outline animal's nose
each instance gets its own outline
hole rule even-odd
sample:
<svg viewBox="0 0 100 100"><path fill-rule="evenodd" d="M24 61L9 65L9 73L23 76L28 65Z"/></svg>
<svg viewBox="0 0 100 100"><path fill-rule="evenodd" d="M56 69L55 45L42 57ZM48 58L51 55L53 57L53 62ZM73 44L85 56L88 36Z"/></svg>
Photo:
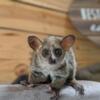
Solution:
<svg viewBox="0 0 100 100"><path fill-rule="evenodd" d="M56 59L54 59L50 57L49 59L49 63L52 64L56 64Z"/></svg>

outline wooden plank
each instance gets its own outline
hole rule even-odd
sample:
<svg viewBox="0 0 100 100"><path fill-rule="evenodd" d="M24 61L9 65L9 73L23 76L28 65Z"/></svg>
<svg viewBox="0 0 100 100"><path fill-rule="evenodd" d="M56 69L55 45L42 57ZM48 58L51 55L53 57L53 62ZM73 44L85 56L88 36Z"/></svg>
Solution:
<svg viewBox="0 0 100 100"><path fill-rule="evenodd" d="M89 39L94 42L98 45L100 44L100 36L88 36Z"/></svg>
<svg viewBox="0 0 100 100"><path fill-rule="evenodd" d="M29 7L27 8L26 6L15 4L17 3L12 4L12 3L7 4L9 5L4 4L0 4L0 27L3 28L10 28L18 30L21 30L29 32L37 32L51 34L62 34L64 35L66 33L74 33L74 30L72 30L73 25L72 27L69 20L69 18L65 15L67 14L62 14L57 12L51 11L45 9L41 9L36 7Z"/></svg>
<svg viewBox="0 0 100 100"><path fill-rule="evenodd" d="M76 41L75 49L76 47L76 55L78 66L79 67L85 67L89 65L96 64L94 63L99 63L100 61L99 52L100 54L100 48L95 45L95 44L88 40L88 39L85 38L81 39L83 38L79 39Z"/></svg>
<svg viewBox="0 0 100 100"><path fill-rule="evenodd" d="M64 13L68 12L70 6L73 0L54 0L56 1L52 0L13 0L12 3L14 1L21 4L31 6L36 6L37 7L46 9L55 11L59 12ZM7 1L11 1L9 0L1 0L1 2Z"/></svg>
<svg viewBox="0 0 100 100"><path fill-rule="evenodd" d="M90 0L83 0L85 1L81 0L76 0L75 3L76 1L76 5L77 3L80 7L79 3L85 4L90 4L90 1ZM97 2L99 6L100 1L98 0L91 0L91 2L94 2L92 3L91 4L90 6L94 4L97 4ZM88 3L86 3L86 2L87 2Z"/></svg>

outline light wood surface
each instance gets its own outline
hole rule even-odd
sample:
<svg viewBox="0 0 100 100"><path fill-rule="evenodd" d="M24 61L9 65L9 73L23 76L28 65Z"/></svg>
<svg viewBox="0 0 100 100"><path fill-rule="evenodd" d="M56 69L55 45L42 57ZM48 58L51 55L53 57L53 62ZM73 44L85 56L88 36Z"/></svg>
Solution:
<svg viewBox="0 0 100 100"><path fill-rule="evenodd" d="M34 6L39 7L42 8L40 7L47 9L53 10L64 13L68 12L69 8L70 8L71 4L73 1L74 0L12 0L16 2L16 3L20 3L24 5L28 5L33 7ZM11 3L12 5L13 3L13 2L9 0L1 0L2 5L3 3L7 5Z"/></svg>
<svg viewBox="0 0 100 100"><path fill-rule="evenodd" d="M53 95L45 92L48 91L49 87L48 89L48 86L43 85L36 87L32 89L33 88L28 88L18 85L0 85L0 99L3 100L52 100L49 98ZM83 96L81 96L77 93L76 92L73 88L69 86L65 87L61 92L60 90L60 96L59 100L66 100L67 97L67 100L81 100L79 99L84 100L100 100L100 83L94 82L90 81L92 82L86 81L81 81L80 84L82 84L85 90L85 95Z"/></svg>

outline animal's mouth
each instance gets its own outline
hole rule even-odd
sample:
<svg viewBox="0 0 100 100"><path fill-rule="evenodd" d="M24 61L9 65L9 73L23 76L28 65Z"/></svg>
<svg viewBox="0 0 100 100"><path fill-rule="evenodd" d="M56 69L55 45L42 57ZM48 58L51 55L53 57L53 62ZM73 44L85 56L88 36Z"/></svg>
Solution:
<svg viewBox="0 0 100 100"><path fill-rule="evenodd" d="M49 64L56 64L57 63L56 59L49 58Z"/></svg>

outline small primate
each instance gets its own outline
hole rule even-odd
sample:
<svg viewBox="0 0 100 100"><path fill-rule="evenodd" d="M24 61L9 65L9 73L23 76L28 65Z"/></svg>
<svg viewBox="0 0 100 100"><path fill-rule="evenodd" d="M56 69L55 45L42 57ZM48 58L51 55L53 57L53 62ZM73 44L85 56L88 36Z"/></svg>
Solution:
<svg viewBox="0 0 100 100"><path fill-rule="evenodd" d="M82 85L77 82L75 78L76 70L76 62L74 53L72 47L75 42L76 39L74 35L69 35L63 38L58 36L49 36L43 41L41 41L38 37L34 36L29 36L28 39L28 43L30 47L34 50L34 54L32 56L32 61L30 69L29 82L31 84L37 84L48 83L50 85L51 91L53 91L55 95L54 95L53 99L54 98L57 100L59 96L59 93L60 89L61 89L67 85L68 85L72 86L75 90L79 92L80 95L84 95L84 89Z"/></svg>

